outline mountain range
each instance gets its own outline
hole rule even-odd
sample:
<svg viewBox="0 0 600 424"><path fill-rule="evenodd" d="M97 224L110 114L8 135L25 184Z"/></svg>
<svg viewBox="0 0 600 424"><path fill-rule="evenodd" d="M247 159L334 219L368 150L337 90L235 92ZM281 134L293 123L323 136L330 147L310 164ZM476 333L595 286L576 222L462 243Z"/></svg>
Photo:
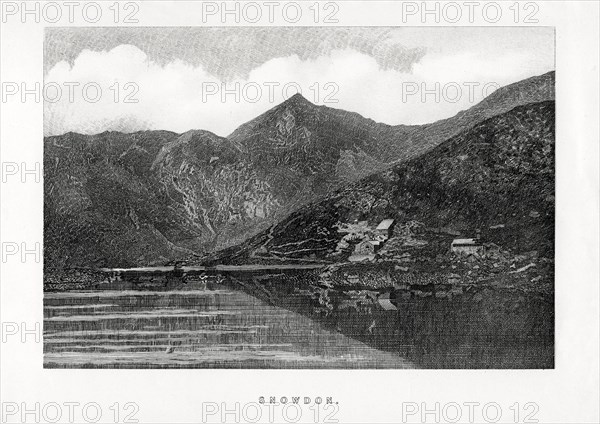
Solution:
<svg viewBox="0 0 600 424"><path fill-rule="evenodd" d="M69 133L44 139L44 251L46 268L149 265L193 257L215 256L215 252L229 252L239 259L247 258L254 250L283 252L283 258L299 256L286 253L286 247L310 239L321 240L308 249L323 253L332 250L338 237L333 232L335 223L357 216L370 220L393 216L399 219L418 218L436 226L452 225L465 230L501 222L515 231L545 232L553 219L554 76L552 72L500 88L478 104L456 116L427 125L394 126L378 123L352 112L314 105L297 94L223 137L199 129L179 134L167 131L144 131L133 133L106 132L95 135ZM509 230L501 241L514 245L517 237ZM540 209L544 218L537 221L522 220L522 214L539 216ZM544 215L544 208L552 208L552 216Z"/></svg>
<svg viewBox="0 0 600 424"><path fill-rule="evenodd" d="M442 143L427 153L337 189L315 202L301 207L267 231L249 239L243 244L218 252L209 259L214 262L246 263L255 260L347 260L350 252L340 259L339 247L345 232L339 230L349 223L365 222L370 229L385 219L394 219L400 227L395 231L408 247L412 233L408 227L422 226L418 234L419 244L430 246L430 251L418 250L422 259L447 254L450 240L459 235L474 237L478 231L485 242L495 244L516 254L535 251L537 255L552 259L554 251L554 175L555 108L553 100L523 105L488 119ZM411 223L403 229L402 223Z"/></svg>

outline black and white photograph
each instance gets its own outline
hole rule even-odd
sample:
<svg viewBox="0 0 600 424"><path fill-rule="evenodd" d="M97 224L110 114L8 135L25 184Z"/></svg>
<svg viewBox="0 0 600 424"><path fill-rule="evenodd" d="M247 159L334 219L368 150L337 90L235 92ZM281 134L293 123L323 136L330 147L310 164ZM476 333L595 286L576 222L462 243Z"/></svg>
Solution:
<svg viewBox="0 0 600 424"><path fill-rule="evenodd" d="M170 423L555 423L592 424L599 418L599 150L599 3L590 2L319 1L315 2L160 1L0 2L1 162L1 422Z"/></svg>
<svg viewBox="0 0 600 424"><path fill-rule="evenodd" d="M44 363L45 367L393 368L554 368L555 77L553 28L302 28L103 28L47 29L45 46L46 79L59 84L77 80L94 97L93 82L128 76L121 92L139 101L115 106L114 100L44 103ZM435 72L448 78L464 73L460 82L430 83ZM269 79L274 104L264 109Z"/></svg>

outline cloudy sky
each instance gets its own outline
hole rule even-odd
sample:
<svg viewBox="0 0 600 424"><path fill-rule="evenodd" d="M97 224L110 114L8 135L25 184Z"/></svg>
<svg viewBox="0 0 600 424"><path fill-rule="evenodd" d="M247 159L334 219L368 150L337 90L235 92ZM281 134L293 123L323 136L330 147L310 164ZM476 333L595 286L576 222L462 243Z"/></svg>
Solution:
<svg viewBox="0 0 600 424"><path fill-rule="evenodd" d="M482 27L421 27L403 28L355 27L171 28L47 28L45 36L45 91L44 118L46 136L72 131L90 134L111 130L130 132L147 129L162 129L182 132L192 129L206 129L225 137L241 124L264 112L298 91L311 102L356 112L380 122L391 124L421 124L449 117L479 101L497 87L554 70L554 32L552 28Z"/></svg>

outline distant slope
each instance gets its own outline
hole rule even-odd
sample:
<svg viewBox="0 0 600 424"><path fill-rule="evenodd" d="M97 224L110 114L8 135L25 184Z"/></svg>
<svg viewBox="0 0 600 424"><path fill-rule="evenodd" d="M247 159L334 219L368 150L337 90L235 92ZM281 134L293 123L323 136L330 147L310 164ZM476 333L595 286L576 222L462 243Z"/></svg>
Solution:
<svg viewBox="0 0 600 424"><path fill-rule="evenodd" d="M198 251L209 250L220 244L234 244L247 238L247 230L260 228L262 221L270 223L269 219L277 214L283 201L237 146L228 139L219 137L207 131L189 131L173 142L163 147L153 163L151 170L157 182L157 190L163 196L171 211L170 215L175 225L187 222L193 230L188 234L187 239L175 236L171 239L180 244L188 245Z"/></svg>
<svg viewBox="0 0 600 424"><path fill-rule="evenodd" d="M428 125L424 125L421 131L415 132L410 139L412 146L408 148L409 154L412 158L422 152L422 146L434 146L445 140L484 120L499 114L504 113L518 106L532 103L536 103L555 99L555 72L553 71L542 75L533 77L499 88L479 103L468 109L448 119L440 120Z"/></svg>
<svg viewBox="0 0 600 424"><path fill-rule="evenodd" d="M312 104L298 94L253 120L240 126L228 138L247 152L251 160L269 181L278 181L283 178L291 184L298 184L299 179L310 186L309 192L317 194L328 190L340 182L356 180L367 175L388 167L392 163L420 155L443 141L488 118L508 111L520 105L554 99L555 72L550 72L543 75L530 78L498 89L481 102L453 117L430 124L410 126L401 125L393 126L379 123L355 113ZM318 178L324 174L326 179Z"/></svg>
<svg viewBox="0 0 600 424"><path fill-rule="evenodd" d="M169 215L167 205L160 201L155 190L150 190L151 165L163 145L174 140L178 134L165 131L125 134L108 132L92 136L69 133L62 136L45 138L44 146L44 262L47 269L77 266L93 266L111 264L130 264L149 257L166 260L171 255L177 254L177 250L163 235ZM186 249L179 254L191 254Z"/></svg>
<svg viewBox="0 0 600 424"><path fill-rule="evenodd" d="M301 208L273 227L240 246L220 252L210 259L218 261L245 262L257 256L265 258L294 259L304 258L327 259L343 235L337 232L336 224L350 222L355 219L366 220L372 225L384 218L394 218L400 223L416 220L431 228L448 228L467 235L474 235L476 229L482 229L485 238L515 252L537 250L540 254L552 256L554 248L554 145L555 129L554 102L549 101L516 107L508 112L489 119L450 139L424 155L351 184L319 201Z"/></svg>
<svg viewBox="0 0 600 424"><path fill-rule="evenodd" d="M505 112L518 105L554 98L554 72L499 89L478 105L449 119L422 126L391 126L374 122L355 113L314 105L297 95L240 127L225 139L207 131L195 130L180 134L164 131L147 131L128 134L109 132L91 136L70 133L44 139L45 263L47 267L99 266L152 264L198 255L238 244L267 228L309 202L313 202L342 186L429 151L444 140L494 115Z"/></svg>

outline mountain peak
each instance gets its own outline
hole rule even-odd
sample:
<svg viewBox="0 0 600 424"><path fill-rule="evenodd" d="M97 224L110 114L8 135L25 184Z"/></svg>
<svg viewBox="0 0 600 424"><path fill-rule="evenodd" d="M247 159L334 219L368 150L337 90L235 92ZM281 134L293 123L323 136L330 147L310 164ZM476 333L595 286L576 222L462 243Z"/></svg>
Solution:
<svg viewBox="0 0 600 424"><path fill-rule="evenodd" d="M308 100L300 93L296 93L283 102L283 104L309 104L313 104Z"/></svg>

